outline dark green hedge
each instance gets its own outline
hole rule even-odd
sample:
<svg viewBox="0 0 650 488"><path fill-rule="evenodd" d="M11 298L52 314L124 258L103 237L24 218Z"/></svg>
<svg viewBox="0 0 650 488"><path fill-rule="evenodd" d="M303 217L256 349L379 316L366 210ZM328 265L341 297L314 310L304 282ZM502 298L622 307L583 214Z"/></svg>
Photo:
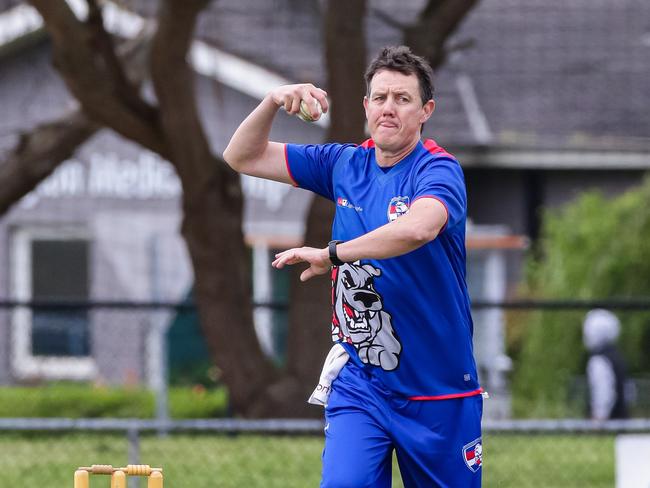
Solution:
<svg viewBox="0 0 650 488"><path fill-rule="evenodd" d="M131 388L112 388L73 383L62 382L36 386L4 387L0 388L0 417L59 417L82 418L90 417L153 418L155 409L154 396L151 391ZM227 394L224 388L206 389L200 385L193 388L172 387L169 391L169 403L170 413L173 418L208 418L225 416L227 409Z"/></svg>
<svg viewBox="0 0 650 488"><path fill-rule="evenodd" d="M549 211L545 215L539 246L529 260L526 292L527 297L546 299L650 299L650 176L639 187L611 200L594 191L586 193L558 211ZM515 370L513 378L513 407L515 416L543 417L573 415L577 413L568 410L571 379L582 374L586 355L582 343L581 327L585 312L549 312L517 314L517 325L510 328L518 336L511 343L515 360ZM622 322L622 330L619 343L629 364L631 373L638 375L650 372L650 312L616 312Z"/></svg>

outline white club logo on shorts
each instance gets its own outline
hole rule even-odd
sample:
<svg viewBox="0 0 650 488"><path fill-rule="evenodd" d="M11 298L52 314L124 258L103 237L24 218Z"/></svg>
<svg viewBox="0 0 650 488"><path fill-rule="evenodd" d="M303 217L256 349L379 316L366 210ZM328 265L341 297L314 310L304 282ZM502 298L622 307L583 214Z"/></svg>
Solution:
<svg viewBox="0 0 650 488"><path fill-rule="evenodd" d="M482 438L480 437L465 445L462 450L463 459L467 467L473 472L477 472L480 467L481 467L483 462L482 457L483 450L482 445Z"/></svg>

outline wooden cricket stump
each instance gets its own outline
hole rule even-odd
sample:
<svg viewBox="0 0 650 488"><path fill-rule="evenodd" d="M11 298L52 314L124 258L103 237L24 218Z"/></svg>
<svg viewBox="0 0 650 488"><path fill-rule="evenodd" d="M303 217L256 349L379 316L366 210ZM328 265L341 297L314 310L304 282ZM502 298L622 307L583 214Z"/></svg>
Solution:
<svg viewBox="0 0 650 488"><path fill-rule="evenodd" d="M143 476L148 478L147 485L148 488L163 488L163 479L162 468L153 468L148 465L130 465L121 468L110 465L93 465L89 467L80 467L75 471L74 478L74 488L89 488L89 481L90 475L111 475L111 481L110 488L127 488L127 476Z"/></svg>

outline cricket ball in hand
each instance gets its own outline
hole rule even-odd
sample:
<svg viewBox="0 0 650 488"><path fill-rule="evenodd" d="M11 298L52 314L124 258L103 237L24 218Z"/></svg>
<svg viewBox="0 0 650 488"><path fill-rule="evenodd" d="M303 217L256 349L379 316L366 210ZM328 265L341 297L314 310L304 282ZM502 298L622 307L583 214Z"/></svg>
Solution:
<svg viewBox="0 0 650 488"><path fill-rule="evenodd" d="M309 108L307 104L304 100L301 100L300 107L300 111L296 115L302 120L306 122L313 122L319 119L322 112L322 108L318 100L314 99L314 103L316 107L319 114L316 118L313 117Z"/></svg>

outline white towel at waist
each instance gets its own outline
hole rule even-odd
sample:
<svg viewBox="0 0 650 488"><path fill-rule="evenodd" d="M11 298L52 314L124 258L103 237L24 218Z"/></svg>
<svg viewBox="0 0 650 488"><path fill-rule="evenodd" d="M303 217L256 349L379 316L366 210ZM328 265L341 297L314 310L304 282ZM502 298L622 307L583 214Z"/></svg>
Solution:
<svg viewBox="0 0 650 488"><path fill-rule="evenodd" d="M324 407L327 406L328 399L331 392L331 384L337 377L340 371L349 359L349 355L341 344L337 343L330 350L325 360L318 384L317 386L307 401L311 404L320 405Z"/></svg>

